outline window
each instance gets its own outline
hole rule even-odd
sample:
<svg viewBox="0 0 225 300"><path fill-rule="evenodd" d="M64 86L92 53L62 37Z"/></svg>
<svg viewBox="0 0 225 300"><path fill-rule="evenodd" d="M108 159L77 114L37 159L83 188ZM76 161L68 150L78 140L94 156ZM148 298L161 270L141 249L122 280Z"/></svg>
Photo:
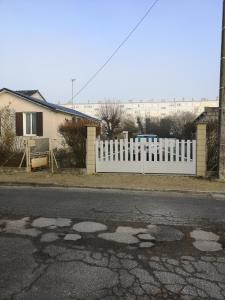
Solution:
<svg viewBox="0 0 225 300"><path fill-rule="evenodd" d="M37 113L25 113L23 114L24 132L24 136L31 135L37 135Z"/></svg>
<svg viewBox="0 0 225 300"><path fill-rule="evenodd" d="M43 136L43 112L16 112L16 135L19 136Z"/></svg>

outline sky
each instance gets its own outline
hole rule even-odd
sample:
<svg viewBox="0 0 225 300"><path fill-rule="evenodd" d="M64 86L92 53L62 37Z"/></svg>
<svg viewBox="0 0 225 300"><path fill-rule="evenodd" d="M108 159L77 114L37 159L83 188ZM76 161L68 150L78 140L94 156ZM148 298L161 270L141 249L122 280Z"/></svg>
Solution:
<svg viewBox="0 0 225 300"><path fill-rule="evenodd" d="M0 88L4 87L14 90L39 89L49 102L62 103L68 102L71 98L71 79L76 78L74 86L74 94L78 91L106 60L150 7L154 0L0 0L1 21L0 30L1 41L0 52ZM219 82L222 11L222 0L160 0L138 29L95 79L75 98L73 102L92 102L100 100L140 100L181 98L188 99L196 99L205 98L214 99L218 96Z"/></svg>

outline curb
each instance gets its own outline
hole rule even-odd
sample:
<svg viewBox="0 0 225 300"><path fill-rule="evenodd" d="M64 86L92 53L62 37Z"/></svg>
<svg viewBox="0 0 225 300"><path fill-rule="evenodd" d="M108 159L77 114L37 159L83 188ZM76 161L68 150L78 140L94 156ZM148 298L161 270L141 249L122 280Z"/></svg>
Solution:
<svg viewBox="0 0 225 300"><path fill-rule="evenodd" d="M123 191L152 192L161 192L163 193L168 192L186 194L206 194L210 195L214 194L223 195L225 196L225 192L207 191L182 190L176 189L156 189L136 188L117 187L97 186L96 186L74 185L76 186L52 183L43 183L29 182L31 183L23 182L1 182L0 180L0 187L14 186L15 187L27 187L58 188L68 188L72 189L72 188L76 189L77 188L82 189L86 189L107 190L119 190Z"/></svg>

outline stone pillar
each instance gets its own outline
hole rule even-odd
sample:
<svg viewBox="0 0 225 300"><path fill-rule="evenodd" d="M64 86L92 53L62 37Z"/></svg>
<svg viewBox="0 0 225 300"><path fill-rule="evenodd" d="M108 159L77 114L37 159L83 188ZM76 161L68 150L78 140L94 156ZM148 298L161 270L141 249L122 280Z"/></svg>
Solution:
<svg viewBox="0 0 225 300"><path fill-rule="evenodd" d="M197 176L204 177L206 176L207 166L206 162L207 158L207 154L206 137L206 123L198 123L197 126L197 162L196 160L197 168Z"/></svg>
<svg viewBox="0 0 225 300"><path fill-rule="evenodd" d="M95 149L96 139L96 127L92 126L88 126L87 129L87 134L86 153L86 170L87 174L94 174L96 169L96 153Z"/></svg>

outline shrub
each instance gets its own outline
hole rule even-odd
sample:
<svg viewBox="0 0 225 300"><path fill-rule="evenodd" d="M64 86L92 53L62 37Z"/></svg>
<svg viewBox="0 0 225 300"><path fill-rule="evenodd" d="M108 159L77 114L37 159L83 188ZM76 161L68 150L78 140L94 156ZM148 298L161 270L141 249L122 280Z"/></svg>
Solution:
<svg viewBox="0 0 225 300"><path fill-rule="evenodd" d="M0 110L0 164L3 164L12 154L16 149L16 144L15 123L15 113L12 109L11 110L9 105Z"/></svg>
<svg viewBox="0 0 225 300"><path fill-rule="evenodd" d="M74 155L75 166L78 168L85 168L86 166L86 146L87 130L87 126L96 126L98 135L100 131L100 127L98 123L87 119L77 119L73 118L72 120L66 120L63 124L59 126L59 132L64 138L67 144Z"/></svg>
<svg viewBox="0 0 225 300"><path fill-rule="evenodd" d="M212 120L207 123L207 170L210 171L217 171L218 167L218 120Z"/></svg>

